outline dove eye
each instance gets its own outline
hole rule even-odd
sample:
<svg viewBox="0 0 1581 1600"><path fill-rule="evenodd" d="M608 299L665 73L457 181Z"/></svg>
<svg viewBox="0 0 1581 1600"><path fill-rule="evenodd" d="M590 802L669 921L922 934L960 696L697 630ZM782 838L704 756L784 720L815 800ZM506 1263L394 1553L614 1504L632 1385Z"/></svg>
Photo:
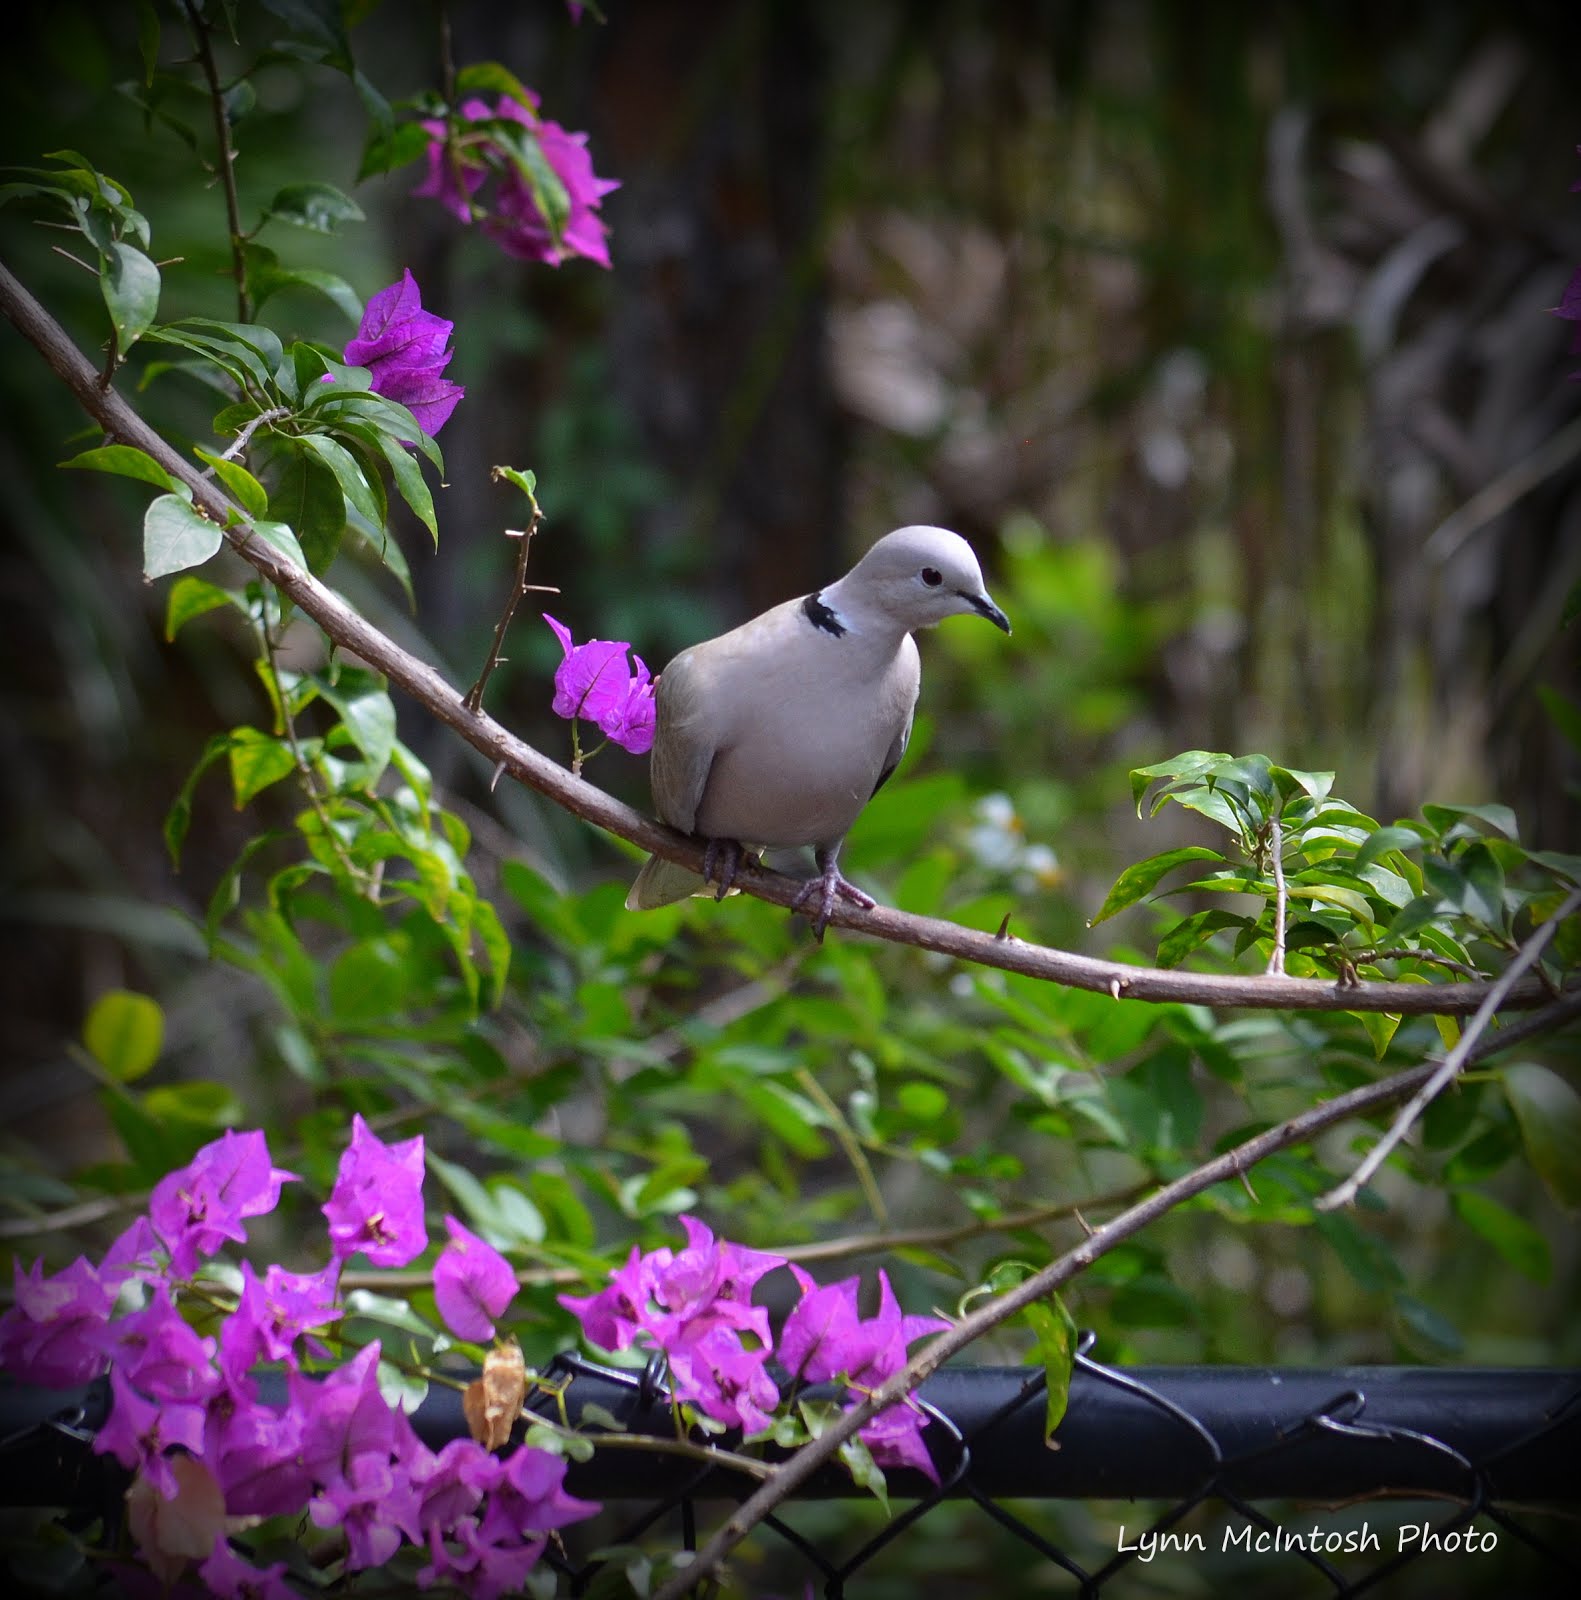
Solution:
<svg viewBox="0 0 1581 1600"><path fill-rule="evenodd" d="M936 569L931 567L924 567L920 575L924 584L930 587L938 587L943 581L942 574Z"/></svg>

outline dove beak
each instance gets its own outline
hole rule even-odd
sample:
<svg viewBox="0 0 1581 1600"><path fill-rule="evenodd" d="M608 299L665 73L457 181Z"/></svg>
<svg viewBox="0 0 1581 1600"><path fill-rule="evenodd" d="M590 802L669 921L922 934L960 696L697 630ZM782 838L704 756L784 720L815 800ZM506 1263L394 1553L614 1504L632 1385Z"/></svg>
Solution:
<svg viewBox="0 0 1581 1600"><path fill-rule="evenodd" d="M962 592L961 597L976 611L1008 635L1012 632L1010 621L998 605L993 602L986 592L974 595Z"/></svg>

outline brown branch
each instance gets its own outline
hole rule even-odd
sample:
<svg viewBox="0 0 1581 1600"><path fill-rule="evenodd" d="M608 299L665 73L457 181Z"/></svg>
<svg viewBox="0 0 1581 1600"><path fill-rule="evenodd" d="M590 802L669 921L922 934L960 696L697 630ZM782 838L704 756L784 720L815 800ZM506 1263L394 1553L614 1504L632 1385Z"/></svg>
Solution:
<svg viewBox="0 0 1581 1600"><path fill-rule="evenodd" d="M108 435L141 449L193 491L194 503L213 519L231 545L343 649L351 651L511 775L585 821L701 874L703 844L657 823L553 762L466 703L435 669L396 645L331 590L255 534L241 512L161 439L113 389L100 391L94 370L60 327L4 266L0 264L0 306ZM1124 965L881 907L864 910L840 900L831 914L830 924L969 962L1121 998L1236 1008L1364 1011L1419 1015L1469 1015L1486 999L1489 983L1416 984L1373 980L1350 986L1334 980L1261 975L1202 974ZM800 881L761 867L741 874L736 885L757 898L789 908L803 886ZM1515 987L1505 1004L1529 1009L1549 998L1542 984L1532 979Z"/></svg>
<svg viewBox="0 0 1581 1600"><path fill-rule="evenodd" d="M887 1254L906 1248L942 1248L992 1234L1006 1233L1068 1219L1079 1219L1085 1211L1112 1206L1134 1198L1148 1186L1141 1182L1110 1194L1095 1196L1083 1202L1064 1201L963 1224L937 1228L924 1227L849 1235L803 1244L769 1248L771 1253L799 1263L840 1259L856 1255Z"/></svg>

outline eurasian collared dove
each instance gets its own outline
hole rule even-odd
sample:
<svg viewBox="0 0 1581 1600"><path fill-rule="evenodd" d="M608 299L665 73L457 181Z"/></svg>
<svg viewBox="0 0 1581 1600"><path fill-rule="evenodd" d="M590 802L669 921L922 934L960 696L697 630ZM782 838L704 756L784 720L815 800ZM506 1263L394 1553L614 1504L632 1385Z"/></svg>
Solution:
<svg viewBox="0 0 1581 1600"><path fill-rule="evenodd" d="M813 846L820 875L807 882L792 909L801 910L817 897L814 931L820 939L838 896L868 908L875 902L841 875L837 863L842 841L867 802L898 765L909 737L920 684L920 662L912 631L956 614L975 612L1009 633L1009 619L987 594L975 554L961 536L939 527L904 526L878 540L845 577L816 593L784 602L723 635L683 650L658 679L656 732L650 761L653 798L659 817L674 828L707 840L703 877L658 857L648 859L627 895L627 908L646 909L680 900L716 881L721 899L734 880L744 848Z"/></svg>

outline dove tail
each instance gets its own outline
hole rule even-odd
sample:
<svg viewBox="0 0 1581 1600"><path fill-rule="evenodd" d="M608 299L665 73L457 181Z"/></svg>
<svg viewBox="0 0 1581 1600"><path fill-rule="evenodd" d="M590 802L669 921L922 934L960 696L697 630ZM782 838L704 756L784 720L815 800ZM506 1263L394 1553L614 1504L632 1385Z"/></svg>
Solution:
<svg viewBox="0 0 1581 1600"><path fill-rule="evenodd" d="M707 889L701 875L656 856L650 858L643 866L626 897L625 907L632 910L647 910L676 902Z"/></svg>

